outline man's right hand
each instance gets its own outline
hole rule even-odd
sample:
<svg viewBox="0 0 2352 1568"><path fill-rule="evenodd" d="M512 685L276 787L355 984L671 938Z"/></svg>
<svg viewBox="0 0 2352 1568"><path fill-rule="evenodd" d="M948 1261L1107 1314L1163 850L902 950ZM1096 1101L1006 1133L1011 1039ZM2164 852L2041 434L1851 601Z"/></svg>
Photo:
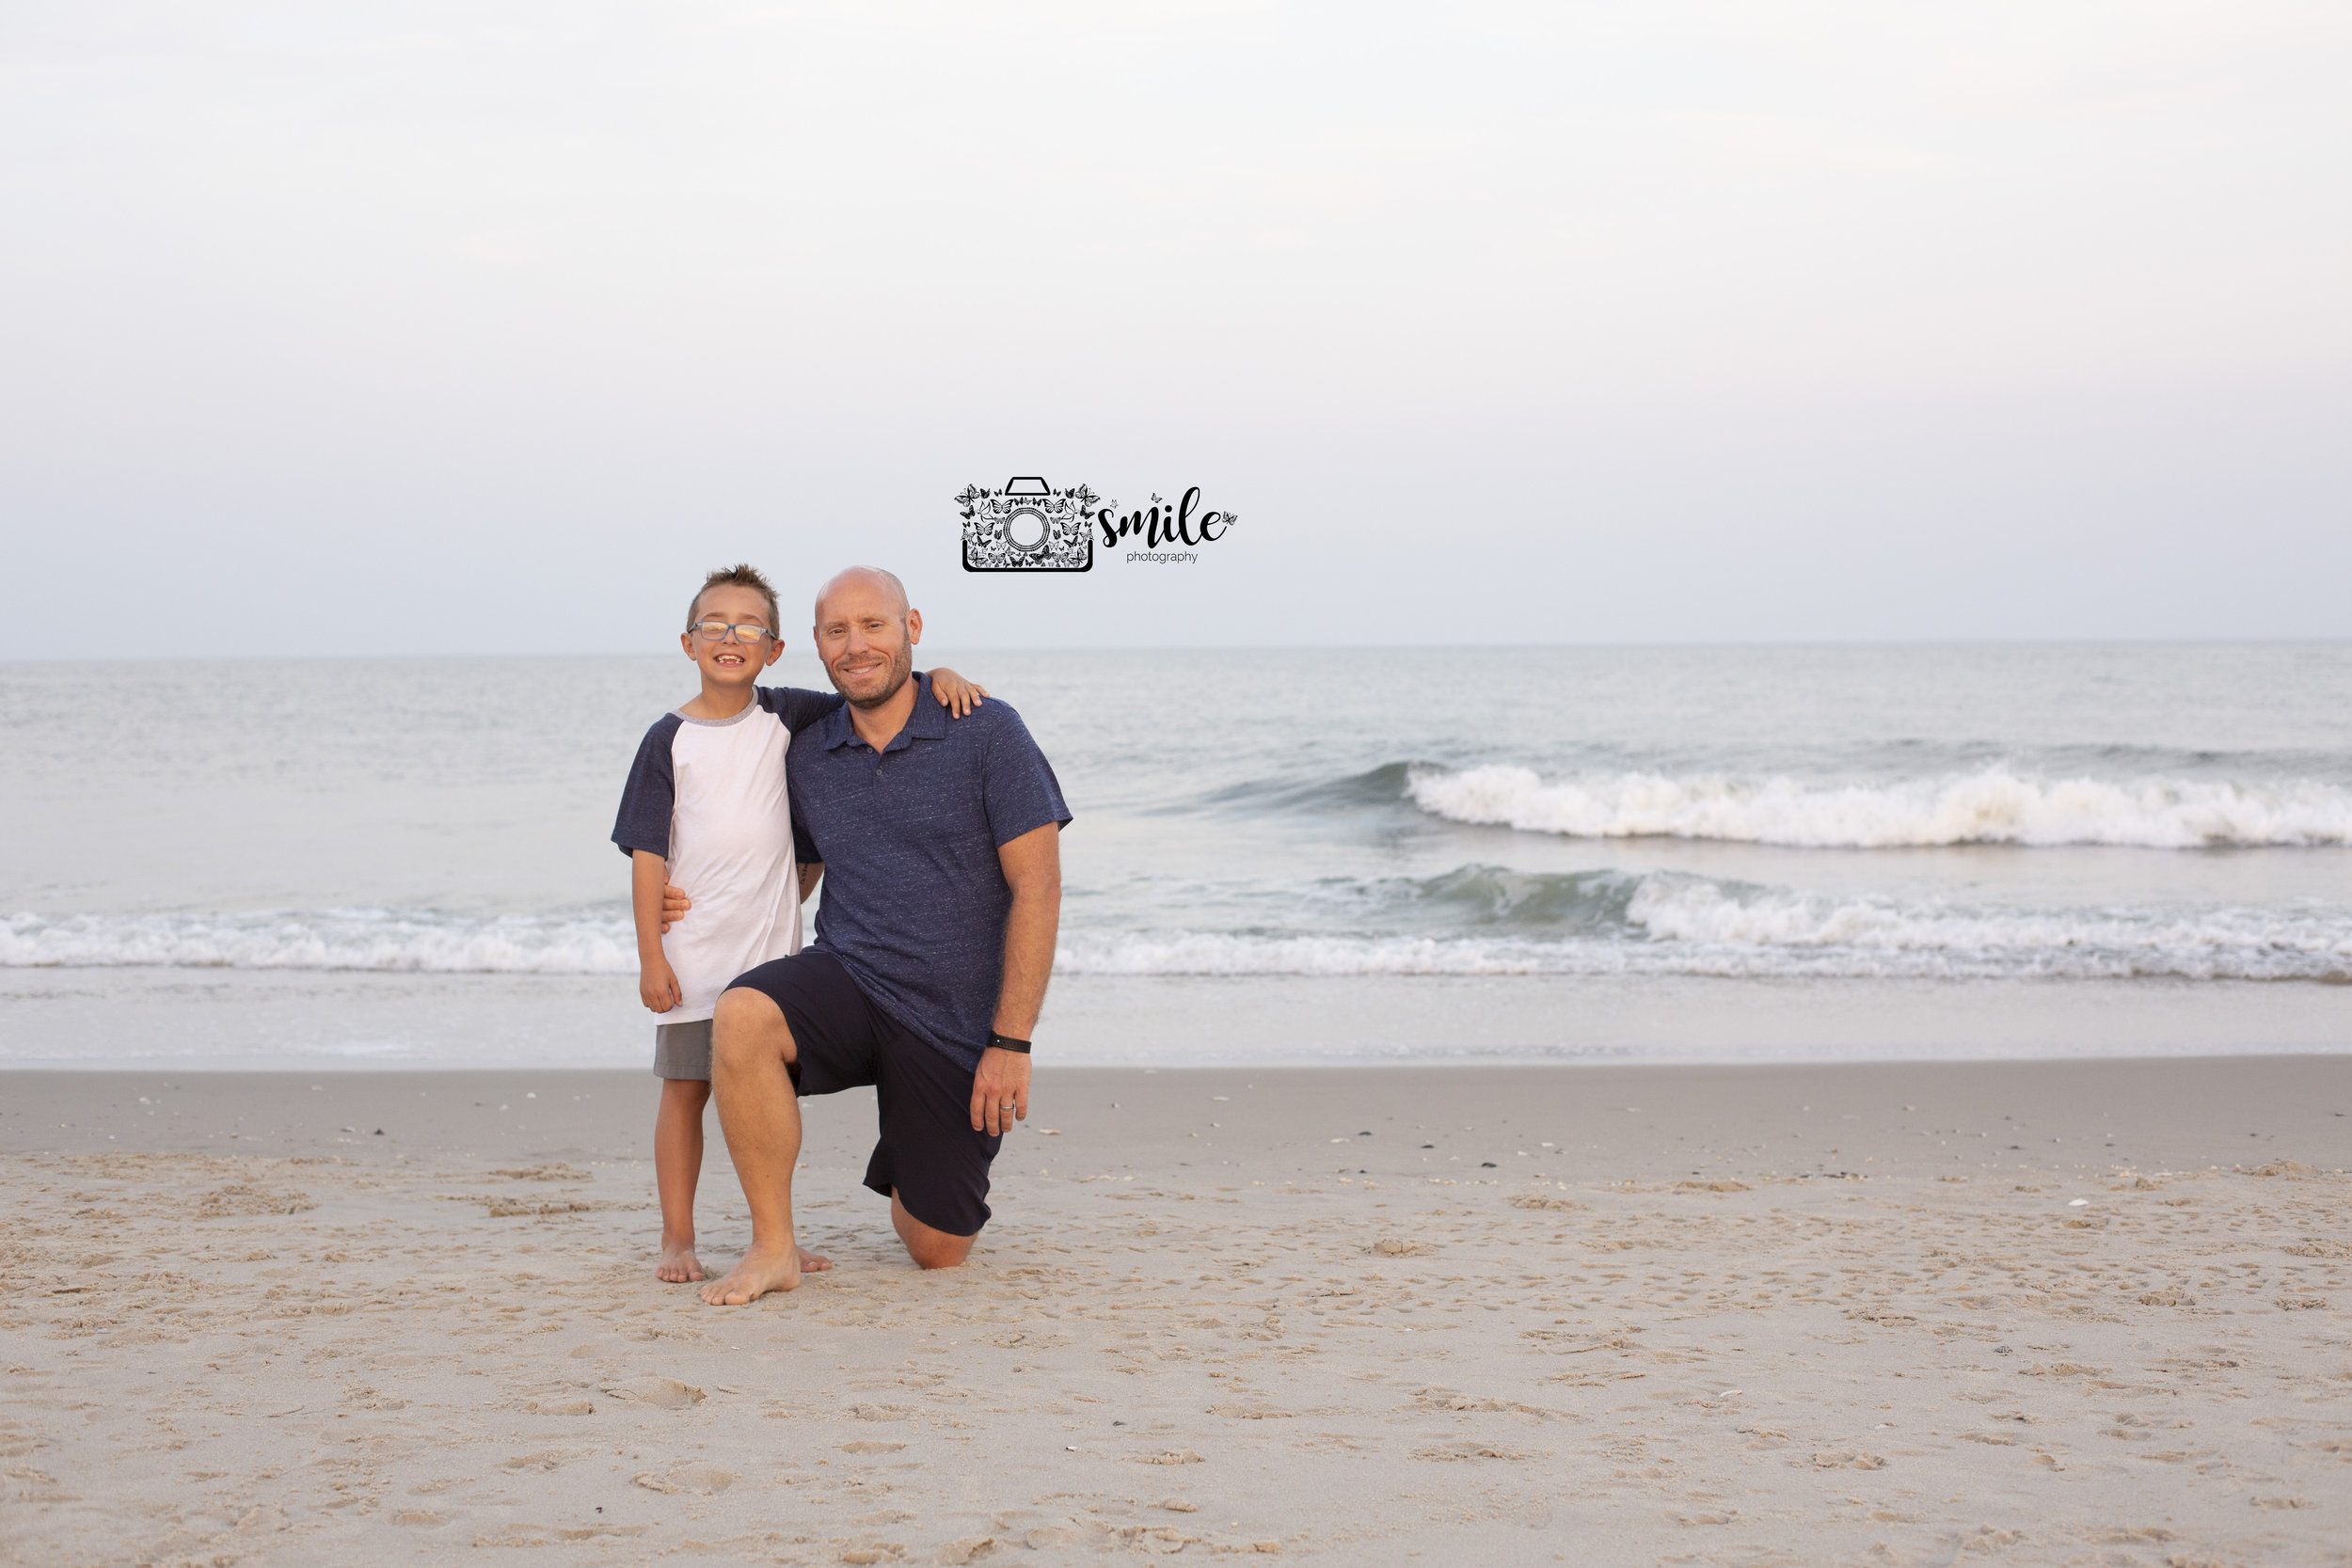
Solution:
<svg viewBox="0 0 2352 1568"><path fill-rule="evenodd" d="M662 890L661 932L666 935L673 925L681 920L691 905L691 900L684 890L665 882Z"/></svg>

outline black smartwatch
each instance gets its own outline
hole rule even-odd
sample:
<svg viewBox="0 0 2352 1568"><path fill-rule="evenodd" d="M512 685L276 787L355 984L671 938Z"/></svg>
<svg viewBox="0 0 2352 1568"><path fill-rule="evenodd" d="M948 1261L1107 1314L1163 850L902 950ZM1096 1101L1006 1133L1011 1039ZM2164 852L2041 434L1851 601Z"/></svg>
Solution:
<svg viewBox="0 0 2352 1568"><path fill-rule="evenodd" d="M1003 1050L1025 1055L1031 1053L1031 1044L1029 1040L1011 1037L992 1031L989 1041L990 1048Z"/></svg>

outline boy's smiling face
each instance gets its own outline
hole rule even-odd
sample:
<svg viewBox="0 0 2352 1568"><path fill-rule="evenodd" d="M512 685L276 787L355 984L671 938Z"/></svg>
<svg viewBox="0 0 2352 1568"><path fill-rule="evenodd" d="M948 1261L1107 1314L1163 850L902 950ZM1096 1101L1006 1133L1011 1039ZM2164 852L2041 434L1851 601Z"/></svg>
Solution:
<svg viewBox="0 0 2352 1568"><path fill-rule="evenodd" d="M783 644L775 632L764 596L755 589L724 583L704 591L695 607L695 623L722 622L747 628L708 641L691 626L681 637L682 647L697 665L707 687L748 688L761 672L779 658ZM766 636L753 636L748 628L755 626L765 629Z"/></svg>

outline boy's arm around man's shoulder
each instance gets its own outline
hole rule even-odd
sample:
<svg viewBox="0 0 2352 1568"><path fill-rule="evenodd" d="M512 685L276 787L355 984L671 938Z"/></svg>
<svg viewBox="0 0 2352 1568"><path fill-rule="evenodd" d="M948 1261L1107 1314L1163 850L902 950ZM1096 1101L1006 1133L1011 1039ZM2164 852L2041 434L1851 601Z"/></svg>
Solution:
<svg viewBox="0 0 2352 1568"><path fill-rule="evenodd" d="M763 709L775 716L787 730L797 733L820 721L844 705L846 700L837 692L818 692L804 688L757 688L757 701Z"/></svg>
<svg viewBox="0 0 2352 1568"><path fill-rule="evenodd" d="M985 703L987 689L944 665L928 672L932 697L955 718L965 718Z"/></svg>
<svg viewBox="0 0 2352 1568"><path fill-rule="evenodd" d="M796 733L841 709L846 700L837 692L819 692L808 689L786 688L757 688L757 700L764 710L775 715L787 729ZM932 697L954 717L962 718L983 704L988 694L987 689L945 666L928 672Z"/></svg>

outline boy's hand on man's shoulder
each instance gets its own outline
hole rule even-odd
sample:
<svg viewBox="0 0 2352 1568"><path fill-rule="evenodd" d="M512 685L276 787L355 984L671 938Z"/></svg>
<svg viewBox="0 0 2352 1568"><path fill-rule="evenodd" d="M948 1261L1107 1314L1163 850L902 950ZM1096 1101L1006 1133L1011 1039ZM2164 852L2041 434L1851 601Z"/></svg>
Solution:
<svg viewBox="0 0 2352 1568"><path fill-rule="evenodd" d="M982 705L987 694L986 689L966 679L950 669L940 666L930 673L932 696L956 718L967 717L974 707Z"/></svg>

